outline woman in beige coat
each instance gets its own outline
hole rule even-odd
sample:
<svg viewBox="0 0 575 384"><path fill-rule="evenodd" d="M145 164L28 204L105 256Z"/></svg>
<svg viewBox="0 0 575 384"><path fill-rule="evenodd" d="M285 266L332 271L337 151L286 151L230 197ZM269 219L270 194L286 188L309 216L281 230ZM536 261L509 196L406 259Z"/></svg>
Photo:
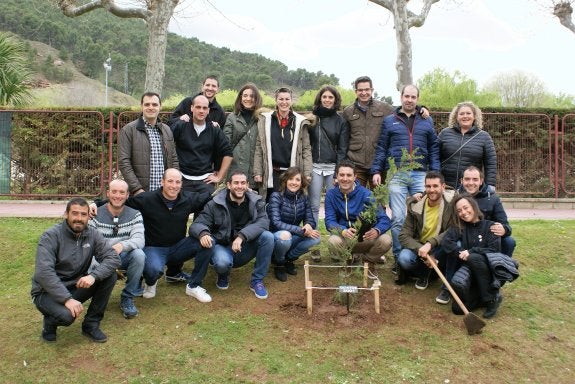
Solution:
<svg viewBox="0 0 575 384"><path fill-rule="evenodd" d="M255 182L260 184L260 194L265 197L278 190L280 175L291 166L299 166L307 180L311 180L312 163L312 155L308 127L310 123L301 115L292 111L292 91L288 88L280 88L275 92L276 110L261 113L258 124L258 136L256 143L253 172Z"/></svg>

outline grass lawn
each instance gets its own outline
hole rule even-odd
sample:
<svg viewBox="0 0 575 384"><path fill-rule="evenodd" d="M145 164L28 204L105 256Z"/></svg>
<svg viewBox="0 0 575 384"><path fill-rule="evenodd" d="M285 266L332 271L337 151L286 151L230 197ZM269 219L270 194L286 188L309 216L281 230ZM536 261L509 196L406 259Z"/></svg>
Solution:
<svg viewBox="0 0 575 384"><path fill-rule="evenodd" d="M215 277L211 269L203 284L214 298L212 303L202 304L184 294L184 285L170 285L160 281L156 298L135 300L141 315L131 320L124 319L118 307L122 283L117 283L101 328L110 337L106 344L93 343L81 335L80 322L58 329L58 343L47 344L40 341L42 317L31 302L29 294L37 240L42 232L58 220L1 218L0 227L0 383L348 383L575 383L575 221L516 221L512 223L518 245L515 256L520 262L520 278L502 289L504 300L497 316L489 320L481 335L468 336L461 317L451 314L450 307L436 304L434 300L440 285L437 280L425 292L414 289L413 284L394 286L389 264L381 266L382 287L380 291L381 315L374 314L372 293L362 293L348 314L345 307L332 303L330 291L314 293L314 314L307 316L303 272L300 261L298 275L281 284L270 273L265 281L270 294L269 300L258 300L248 289L251 265L233 271L229 290L221 292L215 288ZM337 285L332 269L313 269L313 283Z"/></svg>

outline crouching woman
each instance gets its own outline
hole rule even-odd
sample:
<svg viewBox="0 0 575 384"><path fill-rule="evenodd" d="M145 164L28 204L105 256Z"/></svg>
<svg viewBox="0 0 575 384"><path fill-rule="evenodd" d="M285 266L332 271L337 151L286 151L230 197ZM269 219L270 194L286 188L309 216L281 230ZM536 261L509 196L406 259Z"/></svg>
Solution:
<svg viewBox="0 0 575 384"><path fill-rule="evenodd" d="M469 311L479 307L485 307L483 318L492 318L496 314L502 300L500 289L501 284L492 273L487 254L500 252L500 237L492 233L490 227L495 223L483 219L483 215L474 199L468 195L459 195L453 200L455 225L448 230L442 241L442 249L447 255L447 274L450 275L449 270L456 271L451 280L452 286ZM463 313L461 309L457 303L453 303L452 311L458 315Z"/></svg>
<svg viewBox="0 0 575 384"><path fill-rule="evenodd" d="M316 228L316 222L313 215L311 205L307 193L308 182L298 167L290 167L280 176L280 183L279 192L272 193L267 209L270 222L270 229L274 233L275 241L273 254L274 274L277 279L283 282L287 281L287 274L296 275L297 271L294 262L312 247L320 243L321 237L320 233Z"/></svg>

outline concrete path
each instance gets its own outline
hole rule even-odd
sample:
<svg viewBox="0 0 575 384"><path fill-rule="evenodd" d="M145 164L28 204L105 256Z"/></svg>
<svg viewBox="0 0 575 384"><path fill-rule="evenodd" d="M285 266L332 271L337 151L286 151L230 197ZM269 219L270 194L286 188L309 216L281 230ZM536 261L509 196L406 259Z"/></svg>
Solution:
<svg viewBox="0 0 575 384"><path fill-rule="evenodd" d="M41 217L52 218L61 217L65 211L66 201L51 201L9 200L0 200L0 217ZM522 209L512 208L506 210L510 220L538 219L551 220L575 220L575 209ZM320 212L320 217L323 218L323 208Z"/></svg>

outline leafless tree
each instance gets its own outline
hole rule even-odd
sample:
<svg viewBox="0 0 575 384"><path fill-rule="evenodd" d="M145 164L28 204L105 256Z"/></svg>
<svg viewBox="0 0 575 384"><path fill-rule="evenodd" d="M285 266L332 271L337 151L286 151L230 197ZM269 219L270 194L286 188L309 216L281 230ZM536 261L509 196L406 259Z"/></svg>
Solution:
<svg viewBox="0 0 575 384"><path fill-rule="evenodd" d="M176 6L184 0L134 0L131 2L124 2L125 5L118 5L115 0L57 0L58 7L62 10L63 14L69 17L77 17L94 10L101 8L120 18L139 18L145 21L148 27L148 45L145 90L158 92L162 91L165 72L165 56L167 44L168 30L168 26Z"/></svg>
<svg viewBox="0 0 575 384"><path fill-rule="evenodd" d="M569 29L571 32L575 33L575 25L572 18L573 10L573 0L561 0L559 1L552 1L553 5L553 15L557 17L562 25Z"/></svg>
<svg viewBox="0 0 575 384"><path fill-rule="evenodd" d="M397 45L397 51L396 68L398 76L397 89L400 90L404 85L413 84L412 65L412 44L409 29L413 27L420 27L424 24L432 5L441 0L423 0L423 5L419 14L416 14L407 8L407 4L410 0L368 0L371 2L381 6L391 12L393 16Z"/></svg>

